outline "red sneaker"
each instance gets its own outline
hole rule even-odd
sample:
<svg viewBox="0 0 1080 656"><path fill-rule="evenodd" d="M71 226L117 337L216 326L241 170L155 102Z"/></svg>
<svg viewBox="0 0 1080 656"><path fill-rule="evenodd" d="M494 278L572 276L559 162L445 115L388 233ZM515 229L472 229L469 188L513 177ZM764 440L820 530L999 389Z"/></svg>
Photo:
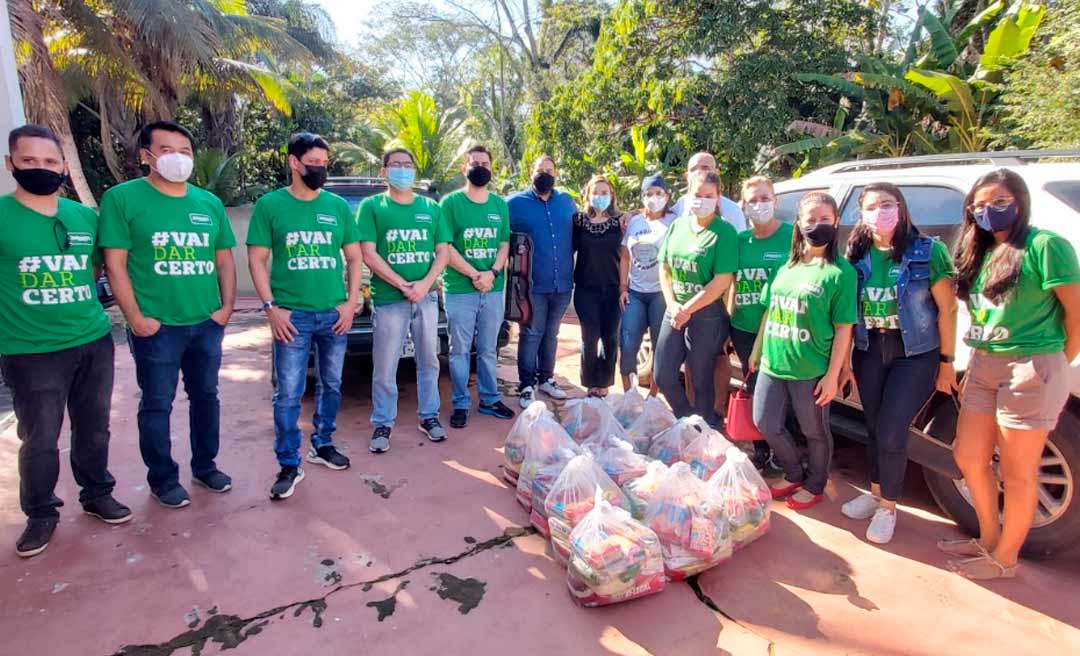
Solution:
<svg viewBox="0 0 1080 656"><path fill-rule="evenodd" d="M792 497L788 497L785 502L788 507L794 510L805 510L811 508L824 500L824 494L817 494L807 501L799 501Z"/></svg>
<svg viewBox="0 0 1080 656"><path fill-rule="evenodd" d="M774 499L781 499L787 497L796 491L801 488L801 483L792 483L779 488L771 487L769 488Z"/></svg>

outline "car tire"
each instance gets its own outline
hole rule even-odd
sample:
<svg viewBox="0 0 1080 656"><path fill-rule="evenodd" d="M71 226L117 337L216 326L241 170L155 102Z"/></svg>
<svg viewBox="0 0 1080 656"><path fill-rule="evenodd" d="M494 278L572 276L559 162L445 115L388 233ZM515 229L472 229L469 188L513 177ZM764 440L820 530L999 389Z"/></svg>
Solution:
<svg viewBox="0 0 1080 656"><path fill-rule="evenodd" d="M1053 518L1046 524L1033 526L1021 552L1026 558L1043 559L1075 549L1080 543L1080 404L1074 401L1066 408L1055 430L1051 432L1040 476L1064 480L1062 484L1044 483L1046 492L1064 506L1049 515ZM974 509L965 496L963 482L923 467L924 478L937 505L966 532L972 535L978 535L978 522ZM938 439L951 444L955 435L956 411L952 403L941 405L924 430Z"/></svg>

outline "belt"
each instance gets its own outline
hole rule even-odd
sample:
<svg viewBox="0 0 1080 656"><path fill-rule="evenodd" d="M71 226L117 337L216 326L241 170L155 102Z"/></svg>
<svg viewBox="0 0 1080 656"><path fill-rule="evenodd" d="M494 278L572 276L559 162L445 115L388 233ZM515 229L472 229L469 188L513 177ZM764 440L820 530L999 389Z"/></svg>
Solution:
<svg viewBox="0 0 1080 656"><path fill-rule="evenodd" d="M870 328L868 330L870 334L876 334L884 336L900 336L900 329L876 328Z"/></svg>

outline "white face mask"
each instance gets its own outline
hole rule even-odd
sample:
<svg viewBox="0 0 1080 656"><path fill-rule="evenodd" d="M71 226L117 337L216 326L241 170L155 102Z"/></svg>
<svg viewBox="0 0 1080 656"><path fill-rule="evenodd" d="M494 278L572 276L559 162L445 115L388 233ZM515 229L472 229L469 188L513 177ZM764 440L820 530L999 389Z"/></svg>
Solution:
<svg viewBox="0 0 1080 656"><path fill-rule="evenodd" d="M693 213L700 218L704 218L712 215L715 211L717 203L717 199L709 198L696 198L696 197L690 200L690 208Z"/></svg>
<svg viewBox="0 0 1080 656"><path fill-rule="evenodd" d="M667 204L667 198L664 196L647 196L643 198L645 207L649 212L656 213L662 212Z"/></svg>
<svg viewBox="0 0 1080 656"><path fill-rule="evenodd" d="M775 206L774 202L770 201L755 203L747 203L745 215L750 218L755 224L763 224L767 223L773 218Z"/></svg>
<svg viewBox="0 0 1080 656"><path fill-rule="evenodd" d="M171 182L176 183L186 182L191 176L193 169L193 159L189 156L178 152L174 152L157 157L154 168L162 177Z"/></svg>

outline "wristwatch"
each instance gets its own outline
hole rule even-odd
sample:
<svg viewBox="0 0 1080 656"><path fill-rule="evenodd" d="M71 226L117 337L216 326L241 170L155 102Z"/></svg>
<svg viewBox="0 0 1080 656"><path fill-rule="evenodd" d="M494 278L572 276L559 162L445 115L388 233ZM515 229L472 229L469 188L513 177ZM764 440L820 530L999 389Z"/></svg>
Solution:
<svg viewBox="0 0 1080 656"><path fill-rule="evenodd" d="M273 308L277 306L275 300L271 300L262 302L262 311L268 311Z"/></svg>
<svg viewBox="0 0 1080 656"><path fill-rule="evenodd" d="M940 354L939 359L941 363L952 363L955 361L955 357L951 355Z"/></svg>
<svg viewBox="0 0 1080 656"><path fill-rule="evenodd" d="M494 268L490 269L490 273L496 278L500 275L501 271L501 270Z"/></svg>

